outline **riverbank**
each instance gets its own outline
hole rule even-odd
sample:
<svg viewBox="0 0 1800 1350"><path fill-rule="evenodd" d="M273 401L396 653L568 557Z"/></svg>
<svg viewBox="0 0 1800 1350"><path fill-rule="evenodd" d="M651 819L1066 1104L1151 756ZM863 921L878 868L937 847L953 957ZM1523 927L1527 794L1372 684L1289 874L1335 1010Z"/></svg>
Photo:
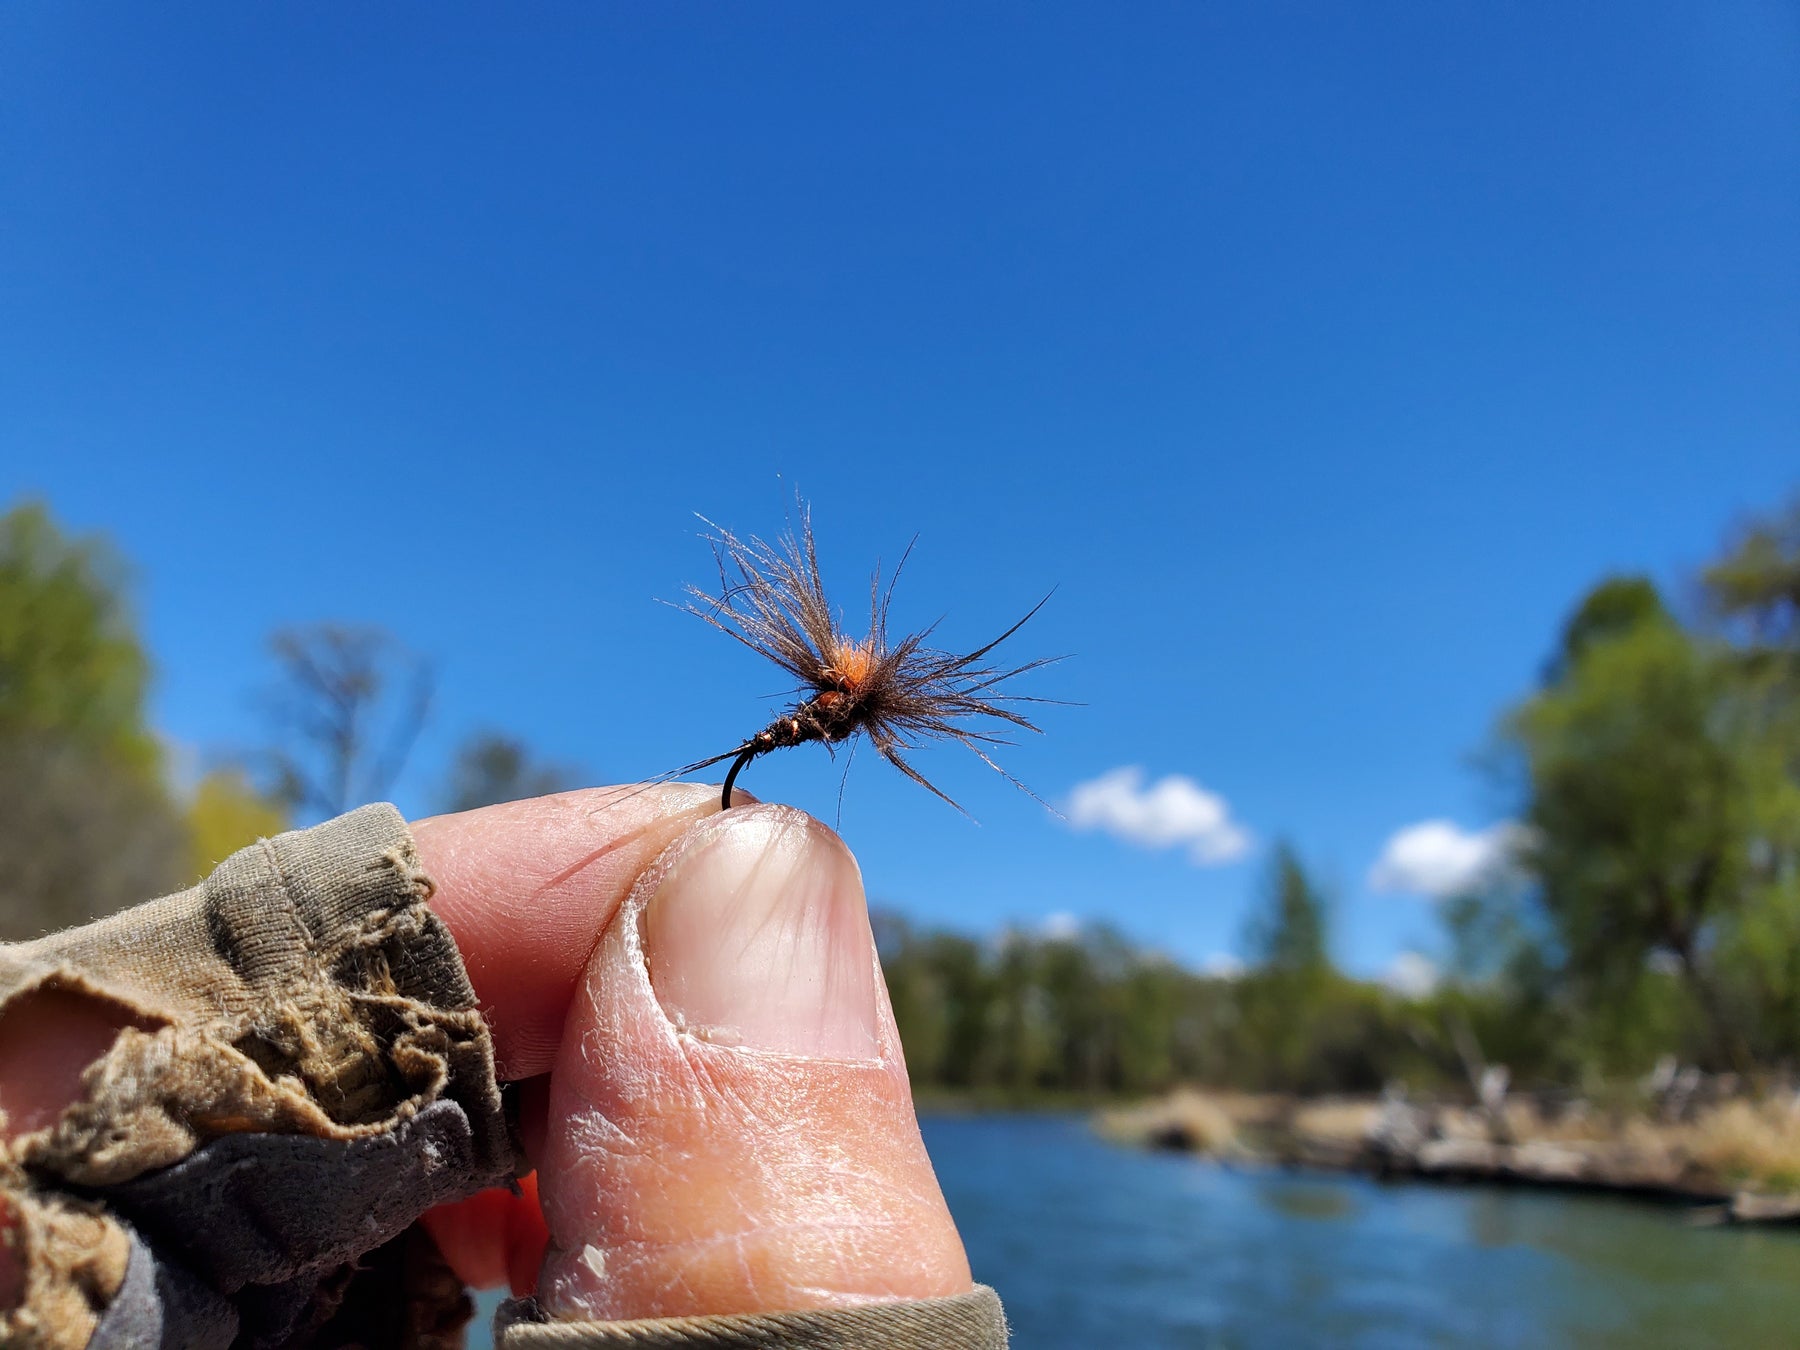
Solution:
<svg viewBox="0 0 1800 1350"><path fill-rule="evenodd" d="M1696 1222L1800 1223L1800 1104L1789 1098L1725 1100L1698 1105L1673 1116L1630 1107L1604 1108L1579 1099L1546 1100L1515 1096L1488 1110L1451 1103L1409 1100L1403 1096L1316 1099L1182 1089L1157 1100L1095 1112L1094 1127L1106 1139L1136 1146L1187 1151L1228 1160L1282 1164L1449 1182L1484 1182L1632 1195L1688 1205Z"/></svg>

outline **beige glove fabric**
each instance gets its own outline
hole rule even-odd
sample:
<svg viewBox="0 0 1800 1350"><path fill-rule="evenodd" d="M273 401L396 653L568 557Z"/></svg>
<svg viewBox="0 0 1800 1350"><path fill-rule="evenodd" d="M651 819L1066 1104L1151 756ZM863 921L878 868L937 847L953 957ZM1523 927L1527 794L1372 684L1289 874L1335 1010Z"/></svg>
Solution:
<svg viewBox="0 0 1800 1350"><path fill-rule="evenodd" d="M899 1350L1005 1350L1008 1331L998 1295L987 1286L978 1285L968 1294L934 1299L864 1305L854 1308L771 1314L654 1319L614 1322L542 1322L531 1299L504 1305L496 1321L498 1350L715 1350Z"/></svg>
<svg viewBox="0 0 1800 1350"><path fill-rule="evenodd" d="M404 1237L424 1209L512 1179L516 1162L495 1079L491 1042L451 936L424 904L430 893L402 818L391 806L378 805L241 850L198 886L80 928L0 949L0 1014L46 992L99 1000L125 1025L108 1053L86 1071L83 1097L50 1126L15 1139L0 1157L0 1197L20 1219L12 1233L26 1260L26 1301L0 1321L0 1344L75 1350L87 1345L256 1346L455 1344L465 1302L420 1234Z"/></svg>

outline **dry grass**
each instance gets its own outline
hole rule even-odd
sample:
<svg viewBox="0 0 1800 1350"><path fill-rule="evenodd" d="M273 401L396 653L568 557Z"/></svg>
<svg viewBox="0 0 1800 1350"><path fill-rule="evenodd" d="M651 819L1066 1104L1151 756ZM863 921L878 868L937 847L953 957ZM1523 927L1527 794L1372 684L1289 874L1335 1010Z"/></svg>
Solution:
<svg viewBox="0 0 1800 1350"><path fill-rule="evenodd" d="M1189 1089L1180 1089L1166 1097L1148 1103L1100 1112L1094 1124L1101 1134L1118 1142L1181 1149L1212 1155L1236 1152L1238 1134L1230 1112L1211 1096Z"/></svg>
<svg viewBox="0 0 1800 1350"><path fill-rule="evenodd" d="M1610 1110L1583 1106L1544 1116L1522 1102L1508 1104L1507 1115L1514 1137L1520 1143L1548 1143L1580 1148L1616 1176L1749 1188L1766 1194L1800 1190L1800 1111L1786 1100L1759 1101L1739 1099L1708 1107L1688 1122L1669 1122L1619 1107Z"/></svg>
<svg viewBox="0 0 1800 1350"><path fill-rule="evenodd" d="M1381 1112L1381 1104L1371 1099L1324 1098L1301 1105L1293 1114L1291 1126L1295 1134L1307 1138L1341 1144L1359 1144L1366 1138Z"/></svg>
<svg viewBox="0 0 1800 1350"><path fill-rule="evenodd" d="M1542 1113L1527 1100L1508 1101L1505 1107L1508 1124L1517 1139L1569 1144L1606 1143L1618 1139L1631 1122L1617 1112L1601 1110L1581 1102L1552 1114Z"/></svg>
<svg viewBox="0 0 1800 1350"><path fill-rule="evenodd" d="M1728 1181L1752 1183L1764 1191L1800 1191L1800 1114L1789 1102L1752 1102L1738 1099L1708 1110L1689 1126L1677 1127L1685 1153L1697 1163Z"/></svg>
<svg viewBox="0 0 1800 1350"><path fill-rule="evenodd" d="M1516 1146L1553 1145L1586 1157L1589 1174L1611 1183L1699 1190L1740 1189L1764 1195L1800 1194L1800 1099L1734 1100L1705 1108L1686 1122L1666 1122L1619 1104L1607 1109L1580 1103L1544 1111L1522 1096L1505 1104L1507 1133ZM1303 1101L1285 1097L1182 1089L1148 1103L1101 1112L1094 1121L1099 1132L1117 1142L1188 1150L1216 1156L1243 1156L1249 1144L1265 1148L1286 1138L1299 1144L1301 1156L1312 1156L1317 1147L1348 1157L1367 1140L1383 1109L1374 1098L1331 1098ZM1486 1141L1490 1122L1469 1107L1439 1107L1433 1114L1432 1134L1439 1139Z"/></svg>

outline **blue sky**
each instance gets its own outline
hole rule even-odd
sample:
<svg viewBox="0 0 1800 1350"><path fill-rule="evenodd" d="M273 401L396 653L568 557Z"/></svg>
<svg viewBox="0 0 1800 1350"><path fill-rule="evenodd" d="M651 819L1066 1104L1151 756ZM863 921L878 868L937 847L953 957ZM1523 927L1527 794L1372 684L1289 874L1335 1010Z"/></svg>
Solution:
<svg viewBox="0 0 1800 1350"><path fill-rule="evenodd" d="M324 617L385 623L440 664L439 712L397 797L423 814L460 736L499 726L602 781L630 780L730 746L766 721L781 679L661 599L709 572L695 511L747 533L776 531L795 488L813 500L826 569L854 606L868 568L920 535L895 615L974 646L1056 586L1018 651L1074 654L1032 689L1074 701L1006 763L1053 801L1122 767L1193 780L1148 803L1117 776L1097 813L1139 840L1059 823L959 750L922 752L919 763L979 816L978 828L862 755L840 817L875 899L966 928L1102 916L1192 962L1235 950L1267 842L1285 832L1339 887L1337 953L1362 972L1435 937L1428 900L1370 888L1369 873L1394 832L1431 819L1491 828L1510 805L1473 764L1500 709L1527 689L1566 607L1608 569L1644 569L1678 587L1743 515L1800 488L1800 23L1788 4L1701 5L535 6L124 6L11 3L0 20L0 498L40 493L72 527L108 532L137 564L141 617L159 662L158 725L201 754L253 743L270 628ZM834 818L839 774L816 752L759 762L746 785Z"/></svg>

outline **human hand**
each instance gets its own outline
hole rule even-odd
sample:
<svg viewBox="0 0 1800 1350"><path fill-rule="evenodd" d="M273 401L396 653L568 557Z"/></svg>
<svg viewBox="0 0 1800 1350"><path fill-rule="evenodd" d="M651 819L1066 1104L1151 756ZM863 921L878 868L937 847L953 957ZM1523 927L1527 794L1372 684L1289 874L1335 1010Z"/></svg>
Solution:
<svg viewBox="0 0 1800 1350"><path fill-rule="evenodd" d="M921 1143L854 862L834 833L795 810L752 803L721 814L710 789L677 785L570 793L419 822L413 829L423 866L439 885L431 905L454 934L493 1034L501 1078L521 1081L522 1131L539 1183L518 1197L493 1192L431 1212L425 1222L465 1282L537 1290L552 1317L600 1319L812 1308L968 1292L969 1267ZM11 1010L0 1028L0 1092L14 1131L53 1117L78 1092L80 1068L105 1051L115 1029L53 1004ZM15 1291L17 1272L0 1269L0 1302Z"/></svg>
<svg viewBox="0 0 1800 1350"><path fill-rule="evenodd" d="M757 803L718 813L711 789L676 785L645 792L605 790L566 794L420 822L413 828L424 868L439 884L432 906L455 935L492 1030L502 1079L524 1081L522 1129L550 1235L538 1296L554 1318L616 1318L783 1310L963 1293L972 1288L968 1264L920 1138L900 1047L872 943L859 869L829 829L794 809ZM432 1213L427 1225L466 1282L494 1283L503 1272L522 1293L543 1240L527 1198L505 1202L491 1195Z"/></svg>

